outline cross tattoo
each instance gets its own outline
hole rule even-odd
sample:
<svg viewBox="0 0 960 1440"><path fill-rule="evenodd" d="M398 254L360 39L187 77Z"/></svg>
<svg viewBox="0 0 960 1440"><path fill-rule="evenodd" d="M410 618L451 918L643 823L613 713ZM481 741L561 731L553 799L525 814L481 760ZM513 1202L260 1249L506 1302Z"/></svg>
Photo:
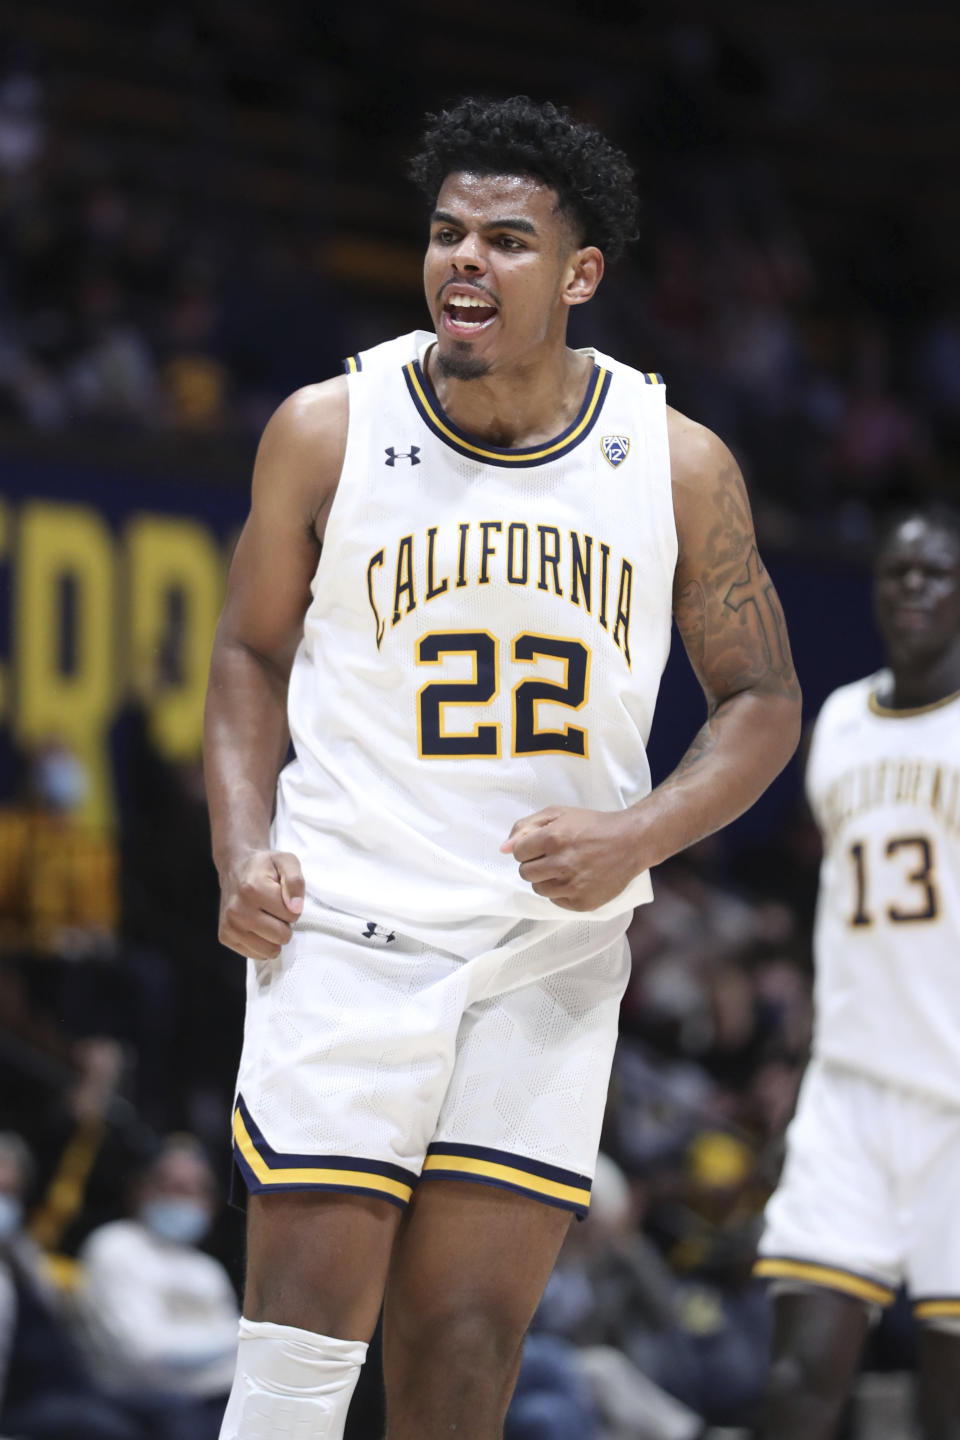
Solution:
<svg viewBox="0 0 960 1440"><path fill-rule="evenodd" d="M761 634L767 653L768 664L774 665L774 649L779 657L778 669L783 670L787 665L778 610L773 598L774 589L756 549L752 547L746 564L746 578L732 584L724 597L724 604L737 613L746 605L752 605L758 620ZM775 636L775 646L771 641Z"/></svg>

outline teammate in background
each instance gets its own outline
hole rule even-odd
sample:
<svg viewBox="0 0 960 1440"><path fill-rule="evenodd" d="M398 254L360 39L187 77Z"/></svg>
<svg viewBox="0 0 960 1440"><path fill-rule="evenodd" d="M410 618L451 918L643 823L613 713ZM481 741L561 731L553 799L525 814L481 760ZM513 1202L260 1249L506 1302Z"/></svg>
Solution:
<svg viewBox="0 0 960 1440"><path fill-rule="evenodd" d="M505 102L464 101L431 121L414 171L432 206L424 279L434 333L407 334L348 362L348 376L298 391L269 422L257 457L251 513L239 542L212 660L206 746L214 851L222 885L221 940L249 959L247 1017L235 1115L236 1161L249 1189L248 1273L238 1366L222 1437L338 1436L382 1301L389 1440L490 1440L500 1435L527 1328L572 1216L586 1213L628 956L623 935L633 907L651 898L649 868L743 812L771 781L796 747L800 703L779 602L757 552L738 466L716 436L667 408L660 378L565 343L569 309L592 298L605 265L635 233L636 202L629 165L594 129L521 97ZM645 746L670 637L672 608L707 701L707 719L675 773L651 793ZM298 756L278 777L290 733Z"/></svg>
<svg viewBox="0 0 960 1440"><path fill-rule="evenodd" d="M774 1351L765 1435L778 1440L821 1440L832 1435L854 1379L872 1311L889 1303L905 1281L921 1328L922 1419L927 1440L956 1440L960 1433L960 928L960 516L932 509L903 517L889 529L878 550L874 604L891 668L839 689L828 699L814 730L807 772L808 795L825 843L815 932L816 1012L813 1053L788 1138L784 1176L768 1207L757 1272L776 1280Z"/></svg>

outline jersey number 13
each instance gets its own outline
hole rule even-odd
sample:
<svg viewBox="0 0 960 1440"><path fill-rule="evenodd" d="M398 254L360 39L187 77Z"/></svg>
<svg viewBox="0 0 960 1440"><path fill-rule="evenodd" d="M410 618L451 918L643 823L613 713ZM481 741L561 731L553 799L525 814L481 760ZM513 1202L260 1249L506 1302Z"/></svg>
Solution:
<svg viewBox="0 0 960 1440"><path fill-rule="evenodd" d="M850 845L848 854L853 868L854 890L854 908L848 923L854 927L870 926L875 922L877 905L871 900L871 886L877 876L889 866L896 866L902 894L883 908L882 915L894 924L928 921L936 919L939 912L937 889L935 885L933 844L928 837L920 835L909 835L891 838L871 865L867 846L859 841Z"/></svg>

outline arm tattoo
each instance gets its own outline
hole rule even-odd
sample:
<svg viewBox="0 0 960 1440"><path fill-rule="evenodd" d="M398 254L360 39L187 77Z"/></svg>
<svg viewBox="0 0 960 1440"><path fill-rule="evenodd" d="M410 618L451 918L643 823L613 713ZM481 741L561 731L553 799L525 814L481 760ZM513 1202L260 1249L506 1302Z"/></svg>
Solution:
<svg viewBox="0 0 960 1440"><path fill-rule="evenodd" d="M691 743L681 758L674 772L674 777L678 777L696 768L715 747L717 737L709 723L701 728L694 737Z"/></svg>
<svg viewBox="0 0 960 1440"><path fill-rule="evenodd" d="M742 577L730 586L723 598L723 604L738 613L745 605L753 607L768 665L783 677L792 670L786 650L786 639L783 618L774 589L755 545L750 550Z"/></svg>
<svg viewBox="0 0 960 1440"><path fill-rule="evenodd" d="M757 551L744 484L736 468L726 467L717 476L711 501L714 521L701 545L697 578L687 583L677 596L675 610L677 624L693 666L708 693L723 696L751 687L795 698L799 692L790 655L784 620L775 589Z"/></svg>
<svg viewBox="0 0 960 1440"><path fill-rule="evenodd" d="M691 581L678 595L675 605L675 620L694 668L699 673L704 659L705 637L705 601L702 588L698 581Z"/></svg>

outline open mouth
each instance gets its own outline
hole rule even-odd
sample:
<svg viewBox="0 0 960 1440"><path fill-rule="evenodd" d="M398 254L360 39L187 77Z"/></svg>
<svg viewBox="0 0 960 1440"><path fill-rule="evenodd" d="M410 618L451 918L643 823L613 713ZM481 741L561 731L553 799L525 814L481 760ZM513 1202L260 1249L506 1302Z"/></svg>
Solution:
<svg viewBox="0 0 960 1440"><path fill-rule="evenodd" d="M913 606L898 606L893 610L892 619L897 628L903 630L917 630L925 628L931 619L927 610Z"/></svg>
<svg viewBox="0 0 960 1440"><path fill-rule="evenodd" d="M448 332L459 336L474 335L488 327L496 318L497 308L484 299L473 295L455 294L449 296L445 302L442 311L442 319L444 327Z"/></svg>

